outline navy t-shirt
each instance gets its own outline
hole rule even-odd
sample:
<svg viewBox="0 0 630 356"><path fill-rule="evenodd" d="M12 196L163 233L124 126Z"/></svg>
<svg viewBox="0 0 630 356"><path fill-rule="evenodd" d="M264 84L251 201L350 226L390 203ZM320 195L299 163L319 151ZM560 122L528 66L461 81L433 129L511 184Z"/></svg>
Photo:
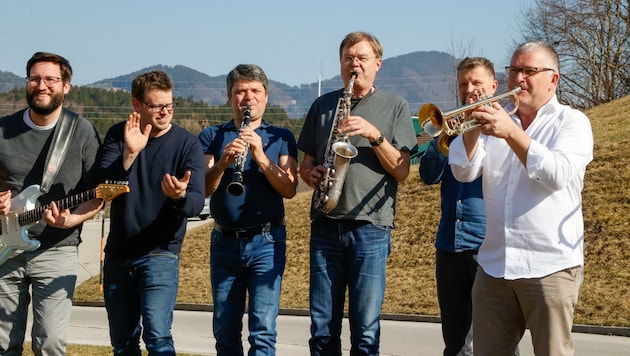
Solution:
<svg viewBox="0 0 630 356"><path fill-rule="evenodd" d="M217 223L228 228L247 228L281 220L284 216L284 209L283 198L269 183L260 168L252 159L248 151L244 165L243 176L244 193L239 196L233 196L227 192L227 185L232 181L236 168L234 164L226 169L217 190L212 194L210 204L211 214ZM260 127L253 130L262 138L263 150L273 163L278 164L279 157L288 155L297 159L297 149L294 135L287 129L273 126L263 121ZM225 124L208 127L203 130L199 136L204 153L214 156L215 161L219 160L226 145L239 136L239 130L233 120Z"/></svg>

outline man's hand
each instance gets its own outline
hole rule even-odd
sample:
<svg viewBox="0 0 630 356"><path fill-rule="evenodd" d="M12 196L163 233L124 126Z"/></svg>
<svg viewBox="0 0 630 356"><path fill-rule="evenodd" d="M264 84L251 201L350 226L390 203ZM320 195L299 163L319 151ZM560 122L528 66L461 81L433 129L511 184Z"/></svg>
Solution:
<svg viewBox="0 0 630 356"><path fill-rule="evenodd" d="M521 130L516 125L507 112L495 101L491 106L482 105L474 110L471 117L480 125L481 131L484 135L491 136L504 139L510 136L514 130Z"/></svg>
<svg viewBox="0 0 630 356"><path fill-rule="evenodd" d="M170 198L174 200L181 199L186 196L186 190L189 183L191 171L186 171L181 180L176 179L178 178L167 173L163 178L161 185L163 193Z"/></svg>
<svg viewBox="0 0 630 356"><path fill-rule="evenodd" d="M71 221L71 213L69 209L60 210L54 201L44 210L43 216L43 220L50 226L62 229L70 228L70 227L74 226Z"/></svg>
<svg viewBox="0 0 630 356"><path fill-rule="evenodd" d="M126 148L132 154L136 154L146 147L152 127L151 123L146 125L142 129L141 125L141 116L138 112L134 112L129 115L128 121L126 122L124 135Z"/></svg>
<svg viewBox="0 0 630 356"><path fill-rule="evenodd" d="M350 137L357 136L361 136L365 138L370 142L375 141L381 134L380 130L370 122L359 116L349 116L342 120L339 126L339 132L344 134Z"/></svg>
<svg viewBox="0 0 630 356"><path fill-rule="evenodd" d="M10 212L11 204L11 200L12 194L11 190L6 190L8 191L0 192L0 213L1 215L5 215L9 213Z"/></svg>

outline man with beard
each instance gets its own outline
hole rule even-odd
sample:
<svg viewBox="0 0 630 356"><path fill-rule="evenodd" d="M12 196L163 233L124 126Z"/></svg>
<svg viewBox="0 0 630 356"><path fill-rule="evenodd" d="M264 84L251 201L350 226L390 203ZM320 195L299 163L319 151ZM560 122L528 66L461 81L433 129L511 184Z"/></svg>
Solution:
<svg viewBox="0 0 630 356"><path fill-rule="evenodd" d="M22 354L26 328L29 301L33 302L32 349L36 355L66 355L66 330L68 325L77 275L78 248L82 223L96 214L103 204L99 198L82 203L72 210L59 207L55 202L70 195L81 193L94 187L93 169L100 146L100 137L91 123L62 107L65 96L70 91L72 70L68 61L59 55L37 51L26 65L27 83L26 90L28 107L0 120L0 214L4 215L19 210L20 197L25 194L24 189L33 186L37 192L28 198L35 199L43 206L41 229L29 228L28 238L38 239L41 244L36 250L27 251L15 250L0 267L0 354ZM45 168L54 132L62 116L67 120L77 120L65 158L58 166L48 164L46 171L56 173L48 191L39 197L38 186L42 185ZM3 226L2 248L6 249L5 239L12 233ZM2 219L3 225L10 219Z"/></svg>

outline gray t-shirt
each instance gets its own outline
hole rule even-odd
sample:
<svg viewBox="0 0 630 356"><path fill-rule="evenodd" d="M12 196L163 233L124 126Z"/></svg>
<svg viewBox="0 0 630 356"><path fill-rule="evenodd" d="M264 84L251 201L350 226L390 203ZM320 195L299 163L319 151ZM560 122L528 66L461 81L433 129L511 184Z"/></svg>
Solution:
<svg viewBox="0 0 630 356"><path fill-rule="evenodd" d="M384 170L367 139L359 136L350 138L350 143L358 148L358 155L350 163L339 202L336 208L326 215L330 217L340 219L368 221L377 225L393 226L398 183L395 178ZM403 98L376 89L361 99L353 108L351 114L361 116L379 128L384 138L400 150L412 151L417 143L408 105ZM343 89L322 95L314 101L308 113L298 141L298 149L317 158L317 163L322 165L338 100L343 94ZM311 207L311 220L325 215Z"/></svg>

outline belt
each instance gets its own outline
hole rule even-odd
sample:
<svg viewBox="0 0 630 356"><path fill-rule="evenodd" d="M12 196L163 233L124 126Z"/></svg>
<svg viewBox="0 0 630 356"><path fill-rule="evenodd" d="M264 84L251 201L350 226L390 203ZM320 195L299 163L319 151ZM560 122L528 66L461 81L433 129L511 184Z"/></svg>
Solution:
<svg viewBox="0 0 630 356"><path fill-rule="evenodd" d="M276 228L285 225L283 218L282 220L274 222L270 222L252 227L244 228L227 228L222 226L215 221L214 225L214 229L226 237L229 237L241 240L247 240L257 235L270 232Z"/></svg>

